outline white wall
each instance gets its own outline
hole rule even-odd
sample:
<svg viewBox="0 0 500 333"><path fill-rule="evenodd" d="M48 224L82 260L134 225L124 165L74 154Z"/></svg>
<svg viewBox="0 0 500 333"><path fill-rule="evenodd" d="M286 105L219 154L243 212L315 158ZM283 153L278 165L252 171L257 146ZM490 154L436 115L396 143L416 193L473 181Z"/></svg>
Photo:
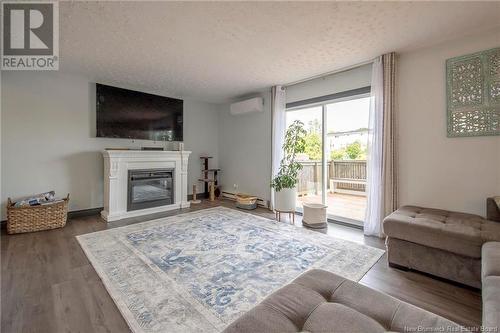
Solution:
<svg viewBox="0 0 500 333"><path fill-rule="evenodd" d="M399 60L398 87L400 174L400 204L413 204L474 213L485 215L485 197L493 195L500 195L500 136L495 136L468 138L446 138L446 97L445 64L446 59L500 46L500 30L489 33L462 39L414 52L401 54Z"/></svg>
<svg viewBox="0 0 500 333"><path fill-rule="evenodd" d="M223 191L232 192L241 192L255 195L266 200L270 199L271 155L271 124L270 99L270 92L266 91L258 94L264 98L264 112L239 115L235 116L229 113L229 105L226 105L219 115L219 164L222 170L221 175L221 185ZM238 188L233 188L235 183Z"/></svg>
<svg viewBox="0 0 500 333"><path fill-rule="evenodd" d="M137 147L143 145L155 145L150 141L95 138L95 85L85 78L67 75L57 72L4 72L1 79L2 85L1 153L2 205L4 205L7 197L17 197L54 189L60 195L71 194L70 210L78 210L103 206L103 163L100 151L107 147ZM209 104L186 100L184 104L184 135L185 149L193 152L189 161L189 192L193 183L197 183L200 172L199 154L209 154L214 156L214 167L218 162L218 117L219 105Z"/></svg>
<svg viewBox="0 0 500 333"><path fill-rule="evenodd" d="M184 102L184 138L185 150L193 151L189 158L188 171L188 193L192 195L192 185L196 184L198 193L204 192L204 185L197 180L201 177L202 164L199 156L212 156L213 158L209 160L209 168L215 168L219 167L219 147L218 143L219 129L219 111L224 108L222 105L186 100Z"/></svg>

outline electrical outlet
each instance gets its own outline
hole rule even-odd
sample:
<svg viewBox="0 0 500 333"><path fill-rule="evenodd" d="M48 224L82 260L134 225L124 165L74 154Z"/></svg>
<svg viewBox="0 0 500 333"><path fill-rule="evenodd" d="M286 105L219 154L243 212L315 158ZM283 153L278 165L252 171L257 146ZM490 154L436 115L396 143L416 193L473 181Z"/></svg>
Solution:
<svg viewBox="0 0 500 333"><path fill-rule="evenodd" d="M238 188L238 184L233 184L233 188L236 190Z"/></svg>

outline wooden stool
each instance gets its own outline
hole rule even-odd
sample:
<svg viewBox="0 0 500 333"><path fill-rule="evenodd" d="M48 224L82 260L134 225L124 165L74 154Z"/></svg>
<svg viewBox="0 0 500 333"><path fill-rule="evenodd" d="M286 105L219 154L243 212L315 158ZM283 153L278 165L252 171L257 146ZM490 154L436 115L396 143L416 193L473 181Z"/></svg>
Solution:
<svg viewBox="0 0 500 333"><path fill-rule="evenodd" d="M281 213L288 213L291 224L295 224L295 211L281 211L275 210L275 213L276 219L279 223L281 220Z"/></svg>

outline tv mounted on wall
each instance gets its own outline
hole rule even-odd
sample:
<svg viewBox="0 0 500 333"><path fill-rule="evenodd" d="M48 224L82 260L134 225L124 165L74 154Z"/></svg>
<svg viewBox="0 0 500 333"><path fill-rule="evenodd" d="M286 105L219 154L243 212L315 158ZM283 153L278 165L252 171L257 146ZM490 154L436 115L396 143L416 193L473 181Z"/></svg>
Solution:
<svg viewBox="0 0 500 333"><path fill-rule="evenodd" d="M183 141L183 100L139 92L100 84L96 84L96 103L97 137L116 138L141 139L160 141Z"/></svg>

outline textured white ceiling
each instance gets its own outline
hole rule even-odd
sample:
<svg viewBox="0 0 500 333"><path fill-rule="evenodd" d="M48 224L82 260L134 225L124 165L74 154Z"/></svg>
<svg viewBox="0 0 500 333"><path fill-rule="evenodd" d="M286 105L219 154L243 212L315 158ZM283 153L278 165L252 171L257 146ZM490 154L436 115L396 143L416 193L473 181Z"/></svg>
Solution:
<svg viewBox="0 0 500 333"><path fill-rule="evenodd" d="M176 97L221 102L277 84L291 82L365 61L387 51L406 51L438 43L465 35L500 27L500 2L252 2L60 2L60 67L62 71L83 74L95 81L125 86L131 86Z"/></svg>

